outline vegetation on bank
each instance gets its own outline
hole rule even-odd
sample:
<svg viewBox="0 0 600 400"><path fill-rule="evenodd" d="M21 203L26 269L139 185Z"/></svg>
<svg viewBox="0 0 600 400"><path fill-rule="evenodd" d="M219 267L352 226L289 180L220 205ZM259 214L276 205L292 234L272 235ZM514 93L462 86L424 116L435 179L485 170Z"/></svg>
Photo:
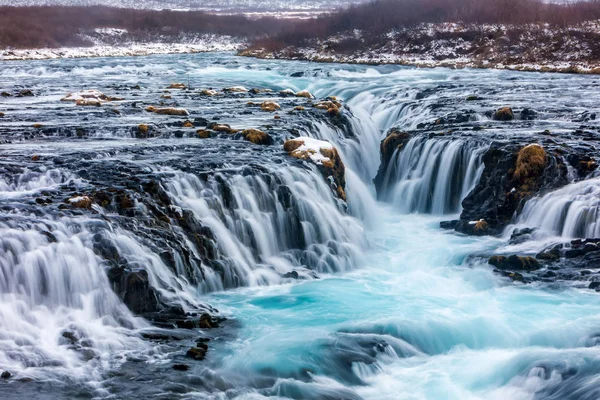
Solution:
<svg viewBox="0 0 600 400"><path fill-rule="evenodd" d="M272 51L276 51L288 46L302 46L313 40L320 40L350 32L361 31L361 39L349 37L340 46L347 50L364 47L373 42L380 42L389 32L400 29L413 27L425 23L445 23L452 22L466 24L506 24L511 25L548 24L554 27L566 27L589 21L600 19L600 0L584 0L572 3L549 3L542 0L376 0L366 4L356 5L342 11L307 20L297 21L272 34L264 36L255 41L253 47Z"/></svg>
<svg viewBox="0 0 600 400"><path fill-rule="evenodd" d="M184 11L127 9L104 7L41 7L0 7L0 47L26 48L65 47L91 46L95 44L86 35L98 28L115 28L127 31L126 38L133 41L144 42L158 39L166 40L188 34L214 34L250 38L277 33L288 22L272 18L250 19L244 16L228 15L214 15L198 11Z"/></svg>

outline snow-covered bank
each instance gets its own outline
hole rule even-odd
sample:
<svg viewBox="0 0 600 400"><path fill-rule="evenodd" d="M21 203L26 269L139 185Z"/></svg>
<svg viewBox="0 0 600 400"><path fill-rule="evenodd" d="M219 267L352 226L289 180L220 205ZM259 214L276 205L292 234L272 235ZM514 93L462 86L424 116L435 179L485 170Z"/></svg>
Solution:
<svg viewBox="0 0 600 400"><path fill-rule="evenodd" d="M335 63L378 64L395 64L421 67L488 68L527 71L581 73L600 74L600 21L593 21L562 29L545 24L513 25L460 24L454 23L424 24L414 27L397 29L378 37L371 36L367 33L357 30L325 39L314 39L301 46L290 46L276 50L266 50L257 46L240 52L240 55L269 59L285 59Z"/></svg>
<svg viewBox="0 0 600 400"><path fill-rule="evenodd" d="M143 56L155 54L174 54L195 53L219 51L237 51L244 47L245 43L243 39L228 36L210 35L204 35L171 43L167 41L155 42L139 42L127 41L122 44L109 44L94 40L94 46L86 47L73 47L30 49L8 49L0 50L0 61L75 58L99 57Z"/></svg>

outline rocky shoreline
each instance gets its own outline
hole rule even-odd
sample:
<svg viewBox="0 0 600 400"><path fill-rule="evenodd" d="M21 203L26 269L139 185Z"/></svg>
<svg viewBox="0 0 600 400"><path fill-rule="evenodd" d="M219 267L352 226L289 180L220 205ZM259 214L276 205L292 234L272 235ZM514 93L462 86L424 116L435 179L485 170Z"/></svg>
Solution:
<svg viewBox="0 0 600 400"><path fill-rule="evenodd" d="M443 67L456 69L477 68L519 71L591 74L600 74L600 50L597 45L600 38L600 26L597 20L575 26L560 28L545 24L509 25L463 24L459 23L421 24L414 27L400 28L377 37L370 37L359 30L323 39L311 39L307 44L268 50L256 45L240 51L238 55L268 59L300 60L327 63L340 63L374 65L402 65L423 68Z"/></svg>

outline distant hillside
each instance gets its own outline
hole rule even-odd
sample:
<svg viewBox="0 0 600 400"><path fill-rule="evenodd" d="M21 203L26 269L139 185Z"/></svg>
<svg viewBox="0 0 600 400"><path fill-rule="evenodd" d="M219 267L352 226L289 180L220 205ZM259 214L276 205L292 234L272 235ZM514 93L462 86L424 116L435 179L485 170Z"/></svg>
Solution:
<svg viewBox="0 0 600 400"><path fill-rule="evenodd" d="M31 48L47 48L93 46L99 41L113 40L115 45L128 42L149 43L185 42L187 38L206 34L249 38L271 34L277 34L289 21L272 18L251 19L241 15L215 15L199 11L164 11L99 7L0 7L0 49L9 47L18 49ZM118 29L119 35L106 35L106 28Z"/></svg>
<svg viewBox="0 0 600 400"><path fill-rule="evenodd" d="M209 11L249 12L266 11L301 10L315 11L336 9L340 7L360 2L365 0L163 0L147 0L143 1L133 0L0 0L0 6L42 6L46 5L57 6L101 6L140 9L153 9L157 10L168 9L200 10Z"/></svg>

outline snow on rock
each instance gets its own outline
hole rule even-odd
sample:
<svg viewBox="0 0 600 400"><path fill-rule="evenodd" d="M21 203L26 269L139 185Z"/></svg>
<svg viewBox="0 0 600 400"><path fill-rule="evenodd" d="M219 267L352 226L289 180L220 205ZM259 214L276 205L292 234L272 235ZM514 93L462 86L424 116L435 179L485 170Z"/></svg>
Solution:
<svg viewBox="0 0 600 400"><path fill-rule="evenodd" d="M77 208L83 208L87 209L91 207L93 203L92 199L90 197L86 196L79 196L71 198L68 201L71 205Z"/></svg>
<svg viewBox="0 0 600 400"><path fill-rule="evenodd" d="M245 93L250 91L245 87L243 86L234 86L232 87L224 88L223 90L224 92L233 93Z"/></svg>
<svg viewBox="0 0 600 400"><path fill-rule="evenodd" d="M317 165L323 165L323 162L331 162L329 156L334 148L332 144L326 141L323 141L308 137L299 137L299 138L286 141L283 148L293 157L304 160L309 159Z"/></svg>
<svg viewBox="0 0 600 400"><path fill-rule="evenodd" d="M291 156L303 160L309 160L316 165L334 193L342 200L346 201L345 184L345 166L336 148L329 142L307 137L299 137L299 138L287 140L284 144L284 149Z"/></svg>
<svg viewBox="0 0 600 400"><path fill-rule="evenodd" d="M61 101L70 102L74 102L78 105L87 106L99 106L106 102L123 100L120 98L114 97L110 97L99 91L94 89L89 90L84 90L77 92L69 93L68 95L61 99Z"/></svg>

